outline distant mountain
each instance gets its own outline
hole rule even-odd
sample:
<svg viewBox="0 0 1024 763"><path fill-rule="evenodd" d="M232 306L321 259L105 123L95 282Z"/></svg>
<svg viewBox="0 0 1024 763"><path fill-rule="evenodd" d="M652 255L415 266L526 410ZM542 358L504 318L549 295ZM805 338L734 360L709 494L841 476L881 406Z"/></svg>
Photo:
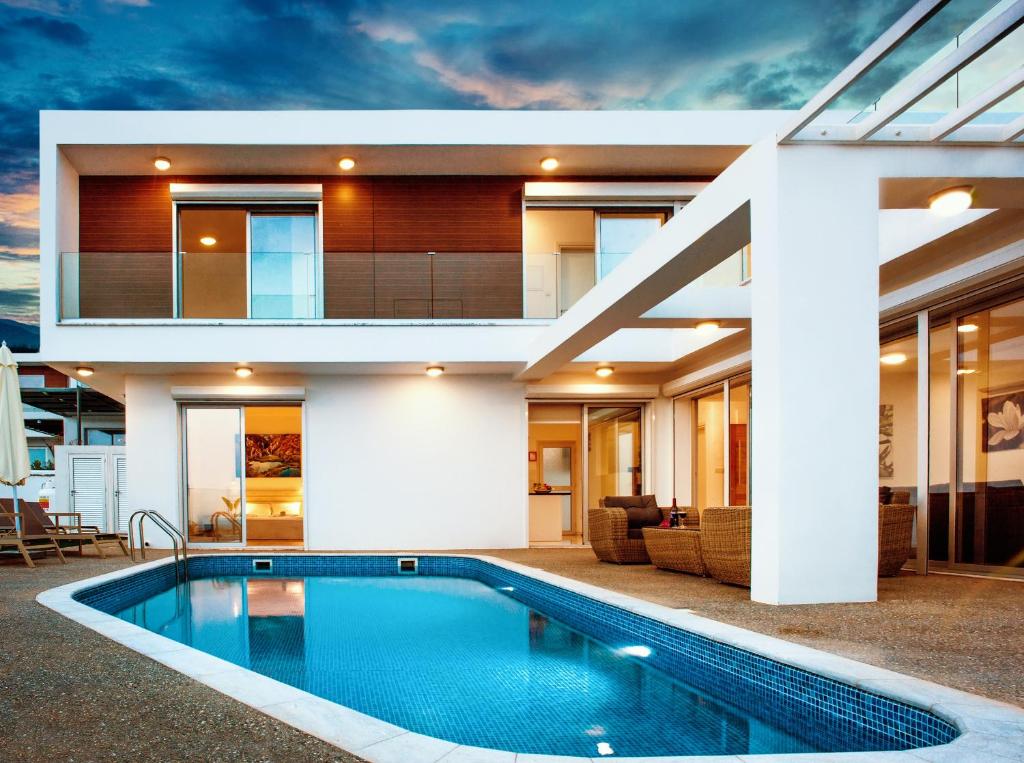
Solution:
<svg viewBox="0 0 1024 763"><path fill-rule="evenodd" d="M0 340L4 340L13 352L39 352L39 327L35 325L22 323L11 319L0 319Z"/></svg>

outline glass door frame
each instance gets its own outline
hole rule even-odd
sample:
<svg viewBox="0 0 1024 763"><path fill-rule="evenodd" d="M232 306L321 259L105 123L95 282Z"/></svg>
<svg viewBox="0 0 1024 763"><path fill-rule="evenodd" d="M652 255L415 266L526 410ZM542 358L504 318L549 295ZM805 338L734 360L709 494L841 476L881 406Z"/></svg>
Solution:
<svg viewBox="0 0 1024 763"><path fill-rule="evenodd" d="M686 401L690 407L690 495L686 502L689 506L697 507L698 473L697 443L698 437L698 418L697 409L698 399L712 395L721 394L723 398L722 422L723 426L723 505L733 505L730 500L731 452L731 391L733 387L747 386L748 390L747 454L747 496L750 503L753 488L752 477L752 461L749 444L752 438L753 418L753 388L751 371L747 371L698 388L672 398L673 410L676 403ZM673 448L676 441L675 418L674 413L672 418L673 438ZM673 487L678 483L673 472Z"/></svg>
<svg viewBox="0 0 1024 763"><path fill-rule="evenodd" d="M201 322L251 321L252 304L251 249L251 218L254 211L258 215L285 211L287 207L297 207L305 209L307 214L315 217L314 242L314 315L307 318L267 319L254 319L261 321L288 322L295 321L322 320L324 316L324 301L323 200L229 199L172 200L172 303L173 310L172 317L177 320L197 320ZM242 318L215 318L185 319L182 314L182 253L180 249L180 209L202 206L236 207L246 209L246 316Z"/></svg>
<svg viewBox="0 0 1024 763"><path fill-rule="evenodd" d="M248 403L225 400L223 401L178 401L178 415L179 475L179 516L186 545L191 548L230 549L244 548L246 544L246 478L244 465L245 459L245 408ZM241 531L238 541L217 542L192 541L189 526L188 442L187 413L188 409L197 409L238 410L240 440L238 454L240 462L236 465L239 475L239 512Z"/></svg>
<svg viewBox="0 0 1024 763"><path fill-rule="evenodd" d="M576 404L582 406L581 420L580 457L580 469L582 512L582 544L589 544L589 481L590 471L589 466L590 442L588 422L590 408L625 407L636 407L640 408L641 472L641 481L642 489L646 489L652 483L650 449L652 445L651 407L649 399L610 399L602 401L591 399L569 398L565 399L527 398L527 404L542 403Z"/></svg>

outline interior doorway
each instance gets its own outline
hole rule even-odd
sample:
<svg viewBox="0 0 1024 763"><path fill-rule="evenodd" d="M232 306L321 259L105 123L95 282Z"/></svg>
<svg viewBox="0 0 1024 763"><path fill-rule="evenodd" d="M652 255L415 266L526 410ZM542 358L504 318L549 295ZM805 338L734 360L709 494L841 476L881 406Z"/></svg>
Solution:
<svg viewBox="0 0 1024 763"><path fill-rule="evenodd" d="M248 405L186 405L182 407L184 508L189 543L218 546L304 546L304 508L302 410L301 404Z"/></svg>
<svg viewBox="0 0 1024 763"><path fill-rule="evenodd" d="M529 403L528 481L529 485L529 540L532 545L582 544L583 540L582 450L582 428L583 406L579 404L547 403Z"/></svg>

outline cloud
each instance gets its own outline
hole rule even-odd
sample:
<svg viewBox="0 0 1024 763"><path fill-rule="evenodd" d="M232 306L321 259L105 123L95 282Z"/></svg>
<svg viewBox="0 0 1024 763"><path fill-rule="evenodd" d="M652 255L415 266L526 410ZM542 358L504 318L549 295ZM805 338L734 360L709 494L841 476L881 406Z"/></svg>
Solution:
<svg viewBox="0 0 1024 763"><path fill-rule="evenodd" d="M30 16L17 19L10 24L9 28L24 31L32 34L47 41L74 47L81 47L87 44L89 40L89 36L81 26L73 22L39 16Z"/></svg>

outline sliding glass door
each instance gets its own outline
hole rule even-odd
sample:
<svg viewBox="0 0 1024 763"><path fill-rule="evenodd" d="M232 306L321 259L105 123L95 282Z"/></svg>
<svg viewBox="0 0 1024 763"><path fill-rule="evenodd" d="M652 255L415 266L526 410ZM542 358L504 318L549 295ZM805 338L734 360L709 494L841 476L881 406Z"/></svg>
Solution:
<svg viewBox="0 0 1024 763"><path fill-rule="evenodd" d="M193 204L180 206L178 210L178 307L180 318L310 319L318 316L317 216L314 209L282 209L262 204L253 207Z"/></svg>
<svg viewBox="0 0 1024 763"><path fill-rule="evenodd" d="M751 504L750 459L749 451L751 420L751 384L749 376L729 380L688 397L677 398L674 402L673 421L675 445L675 495L680 502L691 504L700 511L710 506L743 506Z"/></svg>
<svg viewBox="0 0 1024 763"><path fill-rule="evenodd" d="M623 406L586 406L588 445L588 508L598 508L600 499L609 496L626 496L641 495L643 491L643 474L642 407L638 405Z"/></svg>
<svg viewBox="0 0 1024 763"><path fill-rule="evenodd" d="M303 546L305 515L303 469L302 409L300 404L248 405L195 405L182 406L184 500L189 544Z"/></svg>
<svg viewBox="0 0 1024 763"><path fill-rule="evenodd" d="M242 460L243 409L237 406L229 407L185 407L183 414L184 431L185 497L189 543L244 544L244 488L245 479Z"/></svg>

